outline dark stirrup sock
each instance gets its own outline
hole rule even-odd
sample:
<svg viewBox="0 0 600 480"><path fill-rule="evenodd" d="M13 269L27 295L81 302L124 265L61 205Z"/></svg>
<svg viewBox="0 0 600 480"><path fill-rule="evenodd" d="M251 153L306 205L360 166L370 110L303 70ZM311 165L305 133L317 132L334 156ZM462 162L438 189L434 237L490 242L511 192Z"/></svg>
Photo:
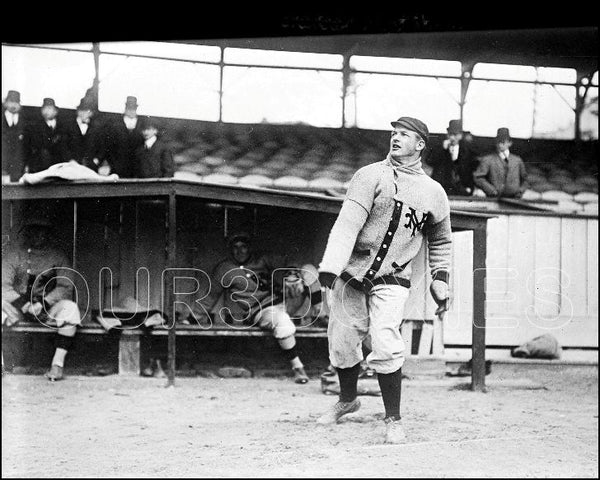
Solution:
<svg viewBox="0 0 600 480"><path fill-rule="evenodd" d="M377 373L378 382L381 389L385 410L385 414L386 418L390 417L396 420L400 420L401 381L402 376L401 368L395 372L388 374Z"/></svg>
<svg viewBox="0 0 600 480"><path fill-rule="evenodd" d="M354 366L349 368L336 368L338 375L340 386L340 393L339 400L343 402L351 402L355 400L357 396L357 384L360 371L360 362Z"/></svg>
<svg viewBox="0 0 600 480"><path fill-rule="evenodd" d="M285 358L290 361L297 357L298 355L296 346L295 346L290 349L286 350L282 348L280 348Z"/></svg>

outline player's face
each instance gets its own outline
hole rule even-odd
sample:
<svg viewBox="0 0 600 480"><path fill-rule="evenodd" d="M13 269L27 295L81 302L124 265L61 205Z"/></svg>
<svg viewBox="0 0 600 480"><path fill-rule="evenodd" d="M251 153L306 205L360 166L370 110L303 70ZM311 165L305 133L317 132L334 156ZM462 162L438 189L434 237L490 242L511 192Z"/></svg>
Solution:
<svg viewBox="0 0 600 480"><path fill-rule="evenodd" d="M250 250L248 244L244 242L239 241L232 244L232 254L235 261L241 264L245 263L249 259L250 255Z"/></svg>
<svg viewBox="0 0 600 480"><path fill-rule="evenodd" d="M137 109L135 108L126 108L124 112L124 115L130 118L135 118L137 115Z"/></svg>
<svg viewBox="0 0 600 480"><path fill-rule="evenodd" d="M396 127L391 131L390 148L391 157L395 160L400 161L407 160L419 155L425 144L421 137L417 133L402 127Z"/></svg>

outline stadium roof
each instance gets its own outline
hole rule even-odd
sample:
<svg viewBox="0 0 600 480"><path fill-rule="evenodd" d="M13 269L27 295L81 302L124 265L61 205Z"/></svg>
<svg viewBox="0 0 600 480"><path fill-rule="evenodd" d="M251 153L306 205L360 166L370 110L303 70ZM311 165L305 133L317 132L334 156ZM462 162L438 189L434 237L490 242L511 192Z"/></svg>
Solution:
<svg viewBox="0 0 600 480"><path fill-rule="evenodd" d="M598 67L598 27L571 27L558 28L474 31L458 31L368 34L295 36L184 40L174 40L179 42L242 48L267 49L307 52L377 56L438 59L468 62L482 62L576 68L591 72L596 71Z"/></svg>

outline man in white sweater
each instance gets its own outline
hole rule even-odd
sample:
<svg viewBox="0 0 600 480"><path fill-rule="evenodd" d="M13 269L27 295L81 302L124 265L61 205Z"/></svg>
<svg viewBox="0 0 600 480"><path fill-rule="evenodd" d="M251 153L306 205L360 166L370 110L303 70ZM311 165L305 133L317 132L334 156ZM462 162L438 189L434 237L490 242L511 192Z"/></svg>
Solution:
<svg viewBox="0 0 600 480"><path fill-rule="evenodd" d="M410 117L403 117L392 123L390 151L384 160L361 168L354 174L338 217L330 233L327 245L319 270L319 279L323 287L330 289L330 314L328 330L330 362L338 372L340 387L339 401L316 421L322 424L336 423L341 416L358 410L360 406L356 391L362 353L362 343L369 336L371 343L367 363L377 374L385 409L386 443L402 443L406 438L400 420L401 370L404 360L405 343L400 334L404 306L409 294L412 261L427 237L432 278L430 291L439 308L438 313L447 308L451 242L450 208L447 196L441 185L426 175L421 166L421 153L427 144L429 132L423 121Z"/></svg>

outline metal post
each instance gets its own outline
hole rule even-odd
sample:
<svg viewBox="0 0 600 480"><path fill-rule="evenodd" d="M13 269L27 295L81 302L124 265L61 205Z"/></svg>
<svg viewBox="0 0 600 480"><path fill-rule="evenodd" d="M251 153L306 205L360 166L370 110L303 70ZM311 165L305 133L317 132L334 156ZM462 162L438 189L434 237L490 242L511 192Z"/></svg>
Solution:
<svg viewBox="0 0 600 480"><path fill-rule="evenodd" d="M343 63L342 72L343 76L342 93L342 128L347 127L346 114L346 98L350 81L349 56L347 53L344 53L343 58ZM356 123L356 118L354 119L355 123Z"/></svg>
<svg viewBox="0 0 600 480"><path fill-rule="evenodd" d="M172 324L169 321L168 342L168 381L167 386L174 386L175 379L176 347L176 320L174 317L174 305L175 301L173 280L173 270L176 260L176 235L177 231L176 216L176 201L175 192L170 192L168 199L167 224L167 275L165 275L164 296L169 314L173 315Z"/></svg>
<svg viewBox="0 0 600 480"><path fill-rule="evenodd" d="M77 255L76 257L77 252L76 243L77 239L78 221L78 207L77 200L73 200L73 233L72 244L73 242L72 249L72 266L73 270L77 270Z"/></svg>
<svg viewBox="0 0 600 480"><path fill-rule="evenodd" d="M473 230L473 313L472 336L472 367L471 390L478 391L486 391L485 382L485 334L486 320L485 316L486 286L486 252L487 230L485 226Z"/></svg>
<svg viewBox="0 0 600 480"><path fill-rule="evenodd" d="M464 63L464 61L461 65L461 90L459 106L460 110L460 120L464 123L464 106L466 102L466 99L474 65L473 63Z"/></svg>

